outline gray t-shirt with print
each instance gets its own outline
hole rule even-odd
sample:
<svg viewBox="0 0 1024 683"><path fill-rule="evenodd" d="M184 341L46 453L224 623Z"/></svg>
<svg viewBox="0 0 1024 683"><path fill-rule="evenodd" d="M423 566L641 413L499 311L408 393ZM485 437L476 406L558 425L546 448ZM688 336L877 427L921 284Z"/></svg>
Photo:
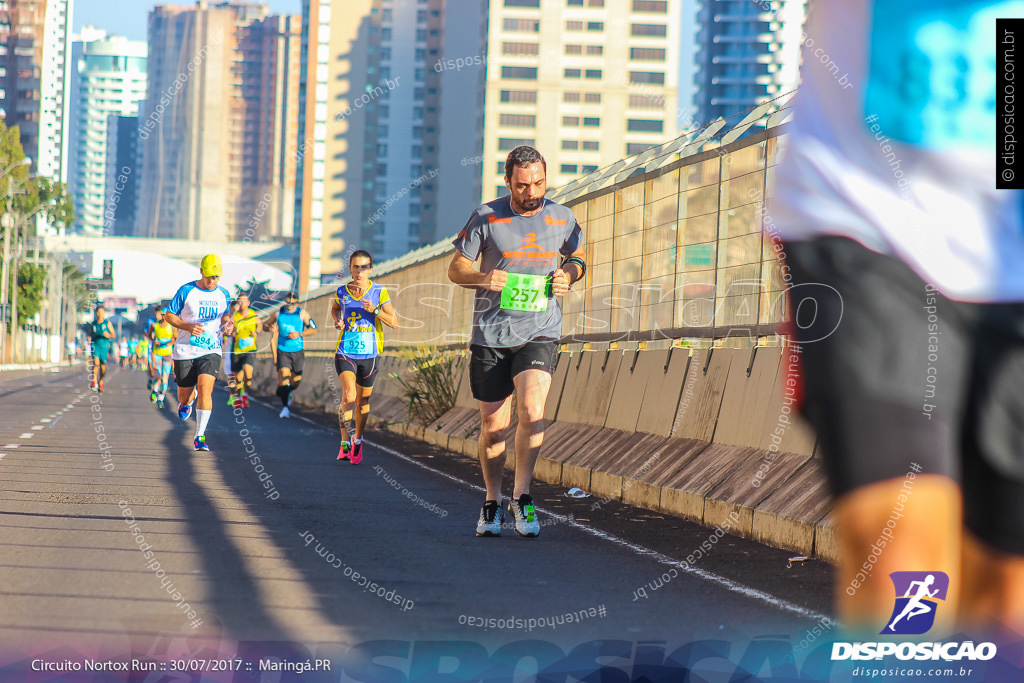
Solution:
<svg viewBox="0 0 1024 683"><path fill-rule="evenodd" d="M569 208L545 199L541 210L530 217L515 213L511 207L510 198L506 196L482 205L475 210L466 225L452 243L463 256L473 261L480 257L480 272L488 272L495 269L529 275L551 275L565 257L575 252L582 244L582 229ZM509 310L501 308L502 293L478 289L476 293L472 340L472 344L495 348L517 347L532 341L555 340L561 338L562 316L560 300L550 297L546 311Z"/></svg>

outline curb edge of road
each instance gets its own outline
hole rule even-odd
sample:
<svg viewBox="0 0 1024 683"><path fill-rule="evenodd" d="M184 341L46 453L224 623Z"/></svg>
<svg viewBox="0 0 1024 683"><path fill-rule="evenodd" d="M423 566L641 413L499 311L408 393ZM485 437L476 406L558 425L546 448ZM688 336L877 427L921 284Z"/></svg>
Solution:
<svg viewBox="0 0 1024 683"><path fill-rule="evenodd" d="M11 371L39 370L43 369L62 368L72 368L76 365L65 362L48 362L46 363L34 363L12 364L0 364L0 372Z"/></svg>

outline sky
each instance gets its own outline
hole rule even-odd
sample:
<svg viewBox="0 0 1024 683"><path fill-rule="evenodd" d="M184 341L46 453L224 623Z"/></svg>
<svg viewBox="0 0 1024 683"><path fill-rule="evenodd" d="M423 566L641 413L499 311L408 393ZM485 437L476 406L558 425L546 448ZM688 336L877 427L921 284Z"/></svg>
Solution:
<svg viewBox="0 0 1024 683"><path fill-rule="evenodd" d="M147 18L149 11L158 4L190 6L195 4L194 0L76 0L74 4L73 25L74 32L78 33L83 25L91 25L105 30L110 34L122 35L133 40L146 40ZM301 14L301 0L266 0L272 13L282 13Z"/></svg>

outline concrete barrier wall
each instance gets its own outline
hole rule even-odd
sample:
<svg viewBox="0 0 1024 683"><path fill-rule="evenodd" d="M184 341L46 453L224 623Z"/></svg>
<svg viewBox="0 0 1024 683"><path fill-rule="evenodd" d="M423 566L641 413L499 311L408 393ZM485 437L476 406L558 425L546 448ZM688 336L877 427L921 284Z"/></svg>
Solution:
<svg viewBox="0 0 1024 683"><path fill-rule="evenodd" d="M755 352L748 349L668 349L645 351L580 351L560 354L545 415L548 423L535 475L541 480L584 489L593 495L682 516L710 526L728 526L729 532L811 555L834 559L834 540L828 520L830 501L820 463L814 456L815 438L784 399L788 376L785 347L758 347ZM475 458L480 420L466 383L455 408L427 430L426 439ZM510 438L508 466L514 466L514 450Z"/></svg>

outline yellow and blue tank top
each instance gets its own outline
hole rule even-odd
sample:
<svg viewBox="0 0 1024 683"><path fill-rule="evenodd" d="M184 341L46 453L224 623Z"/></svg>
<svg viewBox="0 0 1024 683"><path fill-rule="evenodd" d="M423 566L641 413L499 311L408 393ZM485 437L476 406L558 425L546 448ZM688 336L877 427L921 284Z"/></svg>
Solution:
<svg viewBox="0 0 1024 683"><path fill-rule="evenodd" d="M157 356L166 357L171 355L176 334L176 330L166 321L163 323L154 323L153 327L154 339L154 344L153 353Z"/></svg>
<svg viewBox="0 0 1024 683"><path fill-rule="evenodd" d="M251 353L256 351L256 340L255 336L259 326L259 319L255 312L250 308L244 316L239 310L233 314L234 330L234 340L232 350L235 353Z"/></svg>
<svg viewBox="0 0 1024 683"><path fill-rule="evenodd" d="M375 357L383 351L383 330L377 314L365 309L363 302L369 300L376 309L391 301L387 289L371 281L369 288L358 297L353 296L346 285L336 289L341 309L339 316L344 325L337 341L336 353L354 359L366 359Z"/></svg>

